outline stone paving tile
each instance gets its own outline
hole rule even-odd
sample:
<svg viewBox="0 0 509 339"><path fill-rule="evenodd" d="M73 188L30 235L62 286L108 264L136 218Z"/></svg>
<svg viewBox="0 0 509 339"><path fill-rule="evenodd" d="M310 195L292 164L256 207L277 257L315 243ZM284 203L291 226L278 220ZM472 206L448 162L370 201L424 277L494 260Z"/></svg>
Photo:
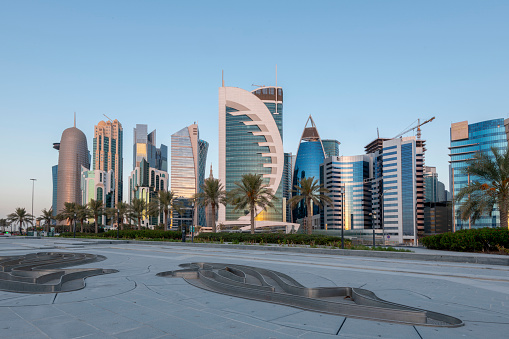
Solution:
<svg viewBox="0 0 509 339"><path fill-rule="evenodd" d="M232 305L224 309L224 310L232 312L239 313L251 316L256 318L265 320L269 321L284 317L301 312L300 310L291 307L268 303L265 303L257 301L245 300L244 302L237 304Z"/></svg>
<svg viewBox="0 0 509 339"><path fill-rule="evenodd" d="M357 319L347 318L340 330L338 335L354 338L394 338L409 339L414 338L419 339L419 335L413 326L371 321Z"/></svg>
<svg viewBox="0 0 509 339"><path fill-rule="evenodd" d="M105 333L113 334L127 330L136 328L142 326L142 323L115 313L108 311L104 310L98 312L77 317L77 319L86 323L96 328Z"/></svg>
<svg viewBox="0 0 509 339"><path fill-rule="evenodd" d="M329 334L336 334L338 330L345 318L343 317L307 311L303 311L301 312L274 320L271 322L281 325L283 325L308 331L319 332Z"/></svg>
<svg viewBox="0 0 509 339"><path fill-rule="evenodd" d="M45 319L60 316L65 316L66 314L65 312L52 305L46 305L44 306L20 307L14 307L10 308L13 313L15 313L24 319L30 321L34 320Z"/></svg>
<svg viewBox="0 0 509 339"><path fill-rule="evenodd" d="M166 335L166 332L160 330L149 326L143 326L125 331L123 331L114 335L117 339L131 339L146 338L144 339L158 338Z"/></svg>
<svg viewBox="0 0 509 339"><path fill-rule="evenodd" d="M51 338L56 339L76 338L83 337L89 335L102 335L106 336L108 335L100 331L96 328L85 323L85 322L77 320L71 320L66 316L61 316L52 318L35 321L31 323L40 330Z"/></svg>
<svg viewBox="0 0 509 339"><path fill-rule="evenodd" d="M242 337L246 338L255 339L264 339L268 338L273 339L285 339L296 338L292 335L289 335L273 331L258 328L247 332L242 333Z"/></svg>
<svg viewBox="0 0 509 339"><path fill-rule="evenodd" d="M171 335L183 338L194 338L205 335L208 333L213 332L211 329L203 327L195 323L190 322L171 316L166 317L168 318L147 322L146 321L146 325L156 328L165 332Z"/></svg>
<svg viewBox="0 0 509 339"><path fill-rule="evenodd" d="M8 320L4 320L0 318L0 335L3 339L3 337L24 337L28 338L30 334L36 333L40 333L37 328L28 322L22 319L18 319L17 321L11 320L13 319Z"/></svg>

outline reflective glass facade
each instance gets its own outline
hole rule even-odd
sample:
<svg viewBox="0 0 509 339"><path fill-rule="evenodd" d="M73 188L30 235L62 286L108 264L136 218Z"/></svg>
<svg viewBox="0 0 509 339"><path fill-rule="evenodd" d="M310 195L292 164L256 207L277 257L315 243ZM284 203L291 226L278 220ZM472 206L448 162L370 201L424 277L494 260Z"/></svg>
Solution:
<svg viewBox="0 0 509 339"><path fill-rule="evenodd" d="M464 168L468 166L468 160L471 159L476 152L490 152L491 147L494 147L501 151L507 149L507 142L504 124L504 119L494 119L472 124L468 124L468 134L464 138L453 137L453 131L451 128L450 162L451 162L451 175L453 190L453 199L462 188L467 186L471 182L479 179L475 177L470 177L464 173ZM454 229L457 230L473 228L494 227L500 225L499 211L495 210L491 216L483 216L474 223L469 220L463 221L458 216L458 212L462 202L454 204L453 219L454 217Z"/></svg>
<svg viewBox="0 0 509 339"><path fill-rule="evenodd" d="M166 145L161 144L160 148L156 147L156 130L147 135L148 126L143 124L137 124L133 131L133 169L138 166L143 158L146 159L151 167L165 172L168 170L167 166L168 150Z"/></svg>
<svg viewBox="0 0 509 339"><path fill-rule="evenodd" d="M345 230L360 229L368 229L372 227L372 219L369 214L371 213L371 184L366 180L372 177L370 164L373 158L369 155L361 155L359 156L337 157L326 158L324 162L320 167L322 172L321 178L321 182L330 192L326 194L333 200L333 204L325 206L323 212L323 222L322 227L328 229L341 229L344 221Z"/></svg>
<svg viewBox="0 0 509 339"><path fill-rule="evenodd" d="M283 134L283 119L282 88L271 88L256 89L251 93L242 90L242 97L234 98L239 100L234 104L259 107L259 103L263 103L265 109L256 112L258 119L266 118L265 113L267 108L273 122L261 120L254 121L248 114L235 114L240 111L234 107L225 105L224 130L224 152L224 163L220 162L220 176L224 165L224 181L226 191L230 191L236 187L235 182L240 182L243 174L262 174L265 185L270 185L279 180L279 184L274 193L278 199L272 202L276 208L261 212L257 215L256 220L283 221L283 171L274 175L274 169L278 168L278 164L272 160L276 158L274 141L275 137L263 135L267 130L261 130L259 126L265 127L274 123L277 127L278 139L282 140ZM234 211L234 206L226 205L224 217L226 221L234 221L247 215L249 211ZM228 87L223 90L227 93L239 90ZM284 156L281 143L281 163L284 168ZM275 101L276 89L278 93L277 106ZM241 102L249 99L249 103ZM280 178L272 177L275 175Z"/></svg>
<svg viewBox="0 0 509 339"><path fill-rule="evenodd" d="M58 165L54 165L53 167L52 165L52 189L53 187L52 194L52 207L53 211L52 215L55 216L58 214L57 211L57 193L58 195L57 185L58 179L57 181L58 173Z"/></svg>
<svg viewBox="0 0 509 339"><path fill-rule="evenodd" d="M325 154L325 158L333 156L339 156L339 148L340 142L336 140L328 139L322 139L322 143Z"/></svg>

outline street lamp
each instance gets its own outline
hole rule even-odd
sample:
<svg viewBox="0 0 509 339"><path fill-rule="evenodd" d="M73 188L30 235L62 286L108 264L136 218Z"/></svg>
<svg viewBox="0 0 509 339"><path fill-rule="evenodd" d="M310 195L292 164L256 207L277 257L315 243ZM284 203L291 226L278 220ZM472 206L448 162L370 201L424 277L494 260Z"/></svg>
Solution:
<svg viewBox="0 0 509 339"><path fill-rule="evenodd" d="M344 249L344 226L345 219L344 217L345 213L344 208L345 204L344 203L345 191L346 187L344 183L342 186L341 184L341 192L342 198L341 202L342 206L342 218L341 237L341 248Z"/></svg>
<svg viewBox="0 0 509 339"><path fill-rule="evenodd" d="M34 214L33 210L34 202L34 189L35 181L38 179L32 179L34 178L30 179L31 180L33 184L32 191L32 212L31 210L32 218L32 227L34 227Z"/></svg>
<svg viewBox="0 0 509 339"><path fill-rule="evenodd" d="M76 219L77 215L75 211L74 216L74 238L76 238Z"/></svg>

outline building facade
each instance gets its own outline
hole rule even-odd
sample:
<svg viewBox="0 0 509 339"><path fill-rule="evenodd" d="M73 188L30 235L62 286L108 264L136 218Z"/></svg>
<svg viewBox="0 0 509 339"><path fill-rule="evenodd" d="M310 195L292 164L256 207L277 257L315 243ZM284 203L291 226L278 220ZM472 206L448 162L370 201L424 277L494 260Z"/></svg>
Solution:
<svg viewBox="0 0 509 339"><path fill-rule="evenodd" d="M166 171L162 171L152 167L150 165L146 159L142 158L139 165L131 173L129 177L129 201L131 202L133 198L141 199L145 201L147 205L156 199L159 191L164 191L168 190L169 176ZM161 211L161 213L157 216L149 216L144 213L142 224L146 227L153 227L154 225L158 225L162 223L164 219Z"/></svg>
<svg viewBox="0 0 509 339"><path fill-rule="evenodd" d="M298 186L301 179L314 177L318 182L320 179L320 164L322 164L325 158L325 152L318 131L312 118L310 115L307 121L299 143L293 174L293 187ZM307 215L305 200L301 200L293 210L293 220L297 221L304 219ZM312 215L317 215L319 212L319 207L314 205ZM298 192L293 192L293 196L298 195Z"/></svg>
<svg viewBox="0 0 509 339"><path fill-rule="evenodd" d="M321 228L329 230L336 230L341 229L344 225L344 230L353 230L368 229L372 228L371 207L371 184L369 180L373 175L373 164L371 155L359 155L357 156L345 156L339 157L335 156L326 158L320 166L320 182L330 192L325 194L331 199L333 203L329 205L325 205L321 213Z"/></svg>
<svg viewBox="0 0 509 339"><path fill-rule="evenodd" d="M155 169L167 172L168 168L167 162L168 154L167 146L162 144L158 149L156 146L156 129L149 134L147 132L149 126L142 124L137 124L133 131L133 169L139 166L142 159L145 159L149 164L149 166Z"/></svg>
<svg viewBox="0 0 509 339"><path fill-rule="evenodd" d="M436 171L436 167L431 167L425 166L424 169L425 194L425 202L440 202L447 201L445 186L438 178L438 174Z"/></svg>
<svg viewBox="0 0 509 339"><path fill-rule="evenodd" d="M230 191L236 187L234 182L240 182L243 174L258 174L262 175L264 182L272 191L278 199L272 202L276 208L265 211L257 209L255 219L262 222L256 224L258 226L283 222L283 174L285 165L283 146L283 90L279 87L262 87L250 92L239 88L223 86L219 88L219 179L224 184L226 191ZM243 211L234 211L234 207L219 205L219 223L236 223L244 225L250 222L249 212Z"/></svg>
<svg viewBox="0 0 509 339"><path fill-rule="evenodd" d="M88 149L86 136L83 132L75 127L65 129L62 135L61 140L58 147L59 151L59 156L57 174L57 196L56 213L60 213L64 208L66 202L82 204L81 185L81 166L88 168L90 167L90 155Z"/></svg>
<svg viewBox="0 0 509 339"><path fill-rule="evenodd" d="M114 207L118 202L123 200L123 129L121 124L116 118L115 120L101 121L94 127L93 152L93 165L91 169L106 172L113 171L115 185L114 190L108 193L104 200L106 207Z"/></svg>
<svg viewBox="0 0 509 339"><path fill-rule="evenodd" d="M494 119L471 124L466 121L459 122L451 124L450 135L450 173L453 203L453 223L454 231L463 229L467 229L500 226L500 218L498 210L495 210L491 216L482 216L474 223L471 219L467 220L461 220L459 216L459 210L462 202L454 202L454 198L462 188L466 187L472 182L478 180L478 178L471 177L463 171L468 165L468 161L473 158L474 154L478 152L484 152L490 155L492 146L501 151L507 150L507 141L506 128L504 124L504 119Z"/></svg>
<svg viewBox="0 0 509 339"><path fill-rule="evenodd" d="M82 201L83 205L88 204L92 199L100 201L106 202L108 197L111 197L115 188L116 190L114 169L110 169L109 171L95 170L90 170L82 166L81 171L81 183ZM106 225L106 215L101 215L99 221L102 225Z"/></svg>
<svg viewBox="0 0 509 339"><path fill-rule="evenodd" d="M201 186L203 185L205 177L205 170L209 143L199 138L199 130L197 124L193 124L180 130L171 136L171 189L184 207L182 212L173 211L171 221L171 228L179 227L183 224L188 226L195 225L206 226L206 215L204 207L194 207L191 201L195 194L202 192Z"/></svg>
<svg viewBox="0 0 509 339"><path fill-rule="evenodd" d="M339 149L340 143L338 140L330 139L322 139L322 143L325 154L325 158L326 158L334 156L339 156Z"/></svg>

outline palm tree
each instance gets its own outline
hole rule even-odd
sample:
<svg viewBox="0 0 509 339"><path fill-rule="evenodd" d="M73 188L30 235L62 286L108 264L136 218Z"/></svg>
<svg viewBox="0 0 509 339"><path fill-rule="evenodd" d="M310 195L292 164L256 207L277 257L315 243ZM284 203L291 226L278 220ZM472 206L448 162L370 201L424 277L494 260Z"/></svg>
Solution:
<svg viewBox="0 0 509 339"><path fill-rule="evenodd" d="M127 219L128 209L128 204L124 202L120 201L117 204L116 209L117 207L118 216L120 225L120 229L123 230L124 220L126 217Z"/></svg>
<svg viewBox="0 0 509 339"><path fill-rule="evenodd" d="M170 211L170 210L178 208L178 204L175 200L175 193L172 191L159 191L158 197L159 207L161 211L162 209L164 216L164 230L167 230L168 220L168 215Z"/></svg>
<svg viewBox="0 0 509 339"><path fill-rule="evenodd" d="M15 209L15 212L8 215L7 218L9 222L18 222L19 224L19 231L21 235L22 233L22 227L24 223L33 225L32 224L32 220L33 216L30 214L26 212L25 208L21 208L19 207Z"/></svg>
<svg viewBox="0 0 509 339"><path fill-rule="evenodd" d="M69 232L71 232L72 221L76 219L76 208L77 204L73 202L64 202L64 207L57 216L57 219L61 221L66 220L67 220L69 227Z"/></svg>
<svg viewBox="0 0 509 339"><path fill-rule="evenodd" d="M317 206L321 207L325 204L332 204L332 199L324 194L330 191L319 184L318 180L313 177L307 178L302 178L292 191L298 194L289 199L288 204L293 208L300 202L304 200L306 206L307 220L306 224L307 234L312 234L312 217L313 213L312 208L312 203Z"/></svg>
<svg viewBox="0 0 509 339"><path fill-rule="evenodd" d="M257 207L264 210L268 207L274 208L272 201L277 200L277 199L267 185L263 184L263 179L261 174L246 174L242 176L241 182L235 182L236 188L229 192L228 197L230 204L234 206L234 211L243 210L247 207L249 207L251 223L251 234L255 233L254 223L255 219L255 212Z"/></svg>
<svg viewBox="0 0 509 339"><path fill-rule="evenodd" d="M128 206L128 212L132 218L138 221L138 230L141 230L141 220L147 208L147 204L145 200L137 198L133 198L131 202Z"/></svg>
<svg viewBox="0 0 509 339"><path fill-rule="evenodd" d="M226 193L223 186L218 179L211 177L205 179L201 187L202 192L196 194L195 197L196 203L201 207L211 206L212 212L213 223L212 228L212 232L216 233L216 210L220 204L226 204Z"/></svg>
<svg viewBox="0 0 509 339"><path fill-rule="evenodd" d="M97 200L91 199L88 204L88 207L95 220L95 232L97 235L98 231L98 219L100 215L103 215L104 211L104 205L102 200Z"/></svg>
<svg viewBox="0 0 509 339"><path fill-rule="evenodd" d="M455 198L455 202L460 204L459 213L459 217L463 220L471 219L474 223L483 215L491 215L497 204L500 214L500 221L501 227L508 228L509 194L509 148L502 153L494 146L491 150L491 154L487 152L477 152L464 170L473 179L468 186L462 188Z"/></svg>
<svg viewBox="0 0 509 339"><path fill-rule="evenodd" d="M51 207L49 210L48 210L44 208L41 212L43 213L37 218L37 220L42 221L44 221L46 226L46 231L49 232L49 227L51 223L51 220L55 219L53 216L53 211Z"/></svg>
<svg viewBox="0 0 509 339"><path fill-rule="evenodd" d="M83 223L84 225L84 220L89 218L90 216L91 218L91 213L87 205L76 205L76 219L80 221L80 233L83 233L84 229Z"/></svg>

